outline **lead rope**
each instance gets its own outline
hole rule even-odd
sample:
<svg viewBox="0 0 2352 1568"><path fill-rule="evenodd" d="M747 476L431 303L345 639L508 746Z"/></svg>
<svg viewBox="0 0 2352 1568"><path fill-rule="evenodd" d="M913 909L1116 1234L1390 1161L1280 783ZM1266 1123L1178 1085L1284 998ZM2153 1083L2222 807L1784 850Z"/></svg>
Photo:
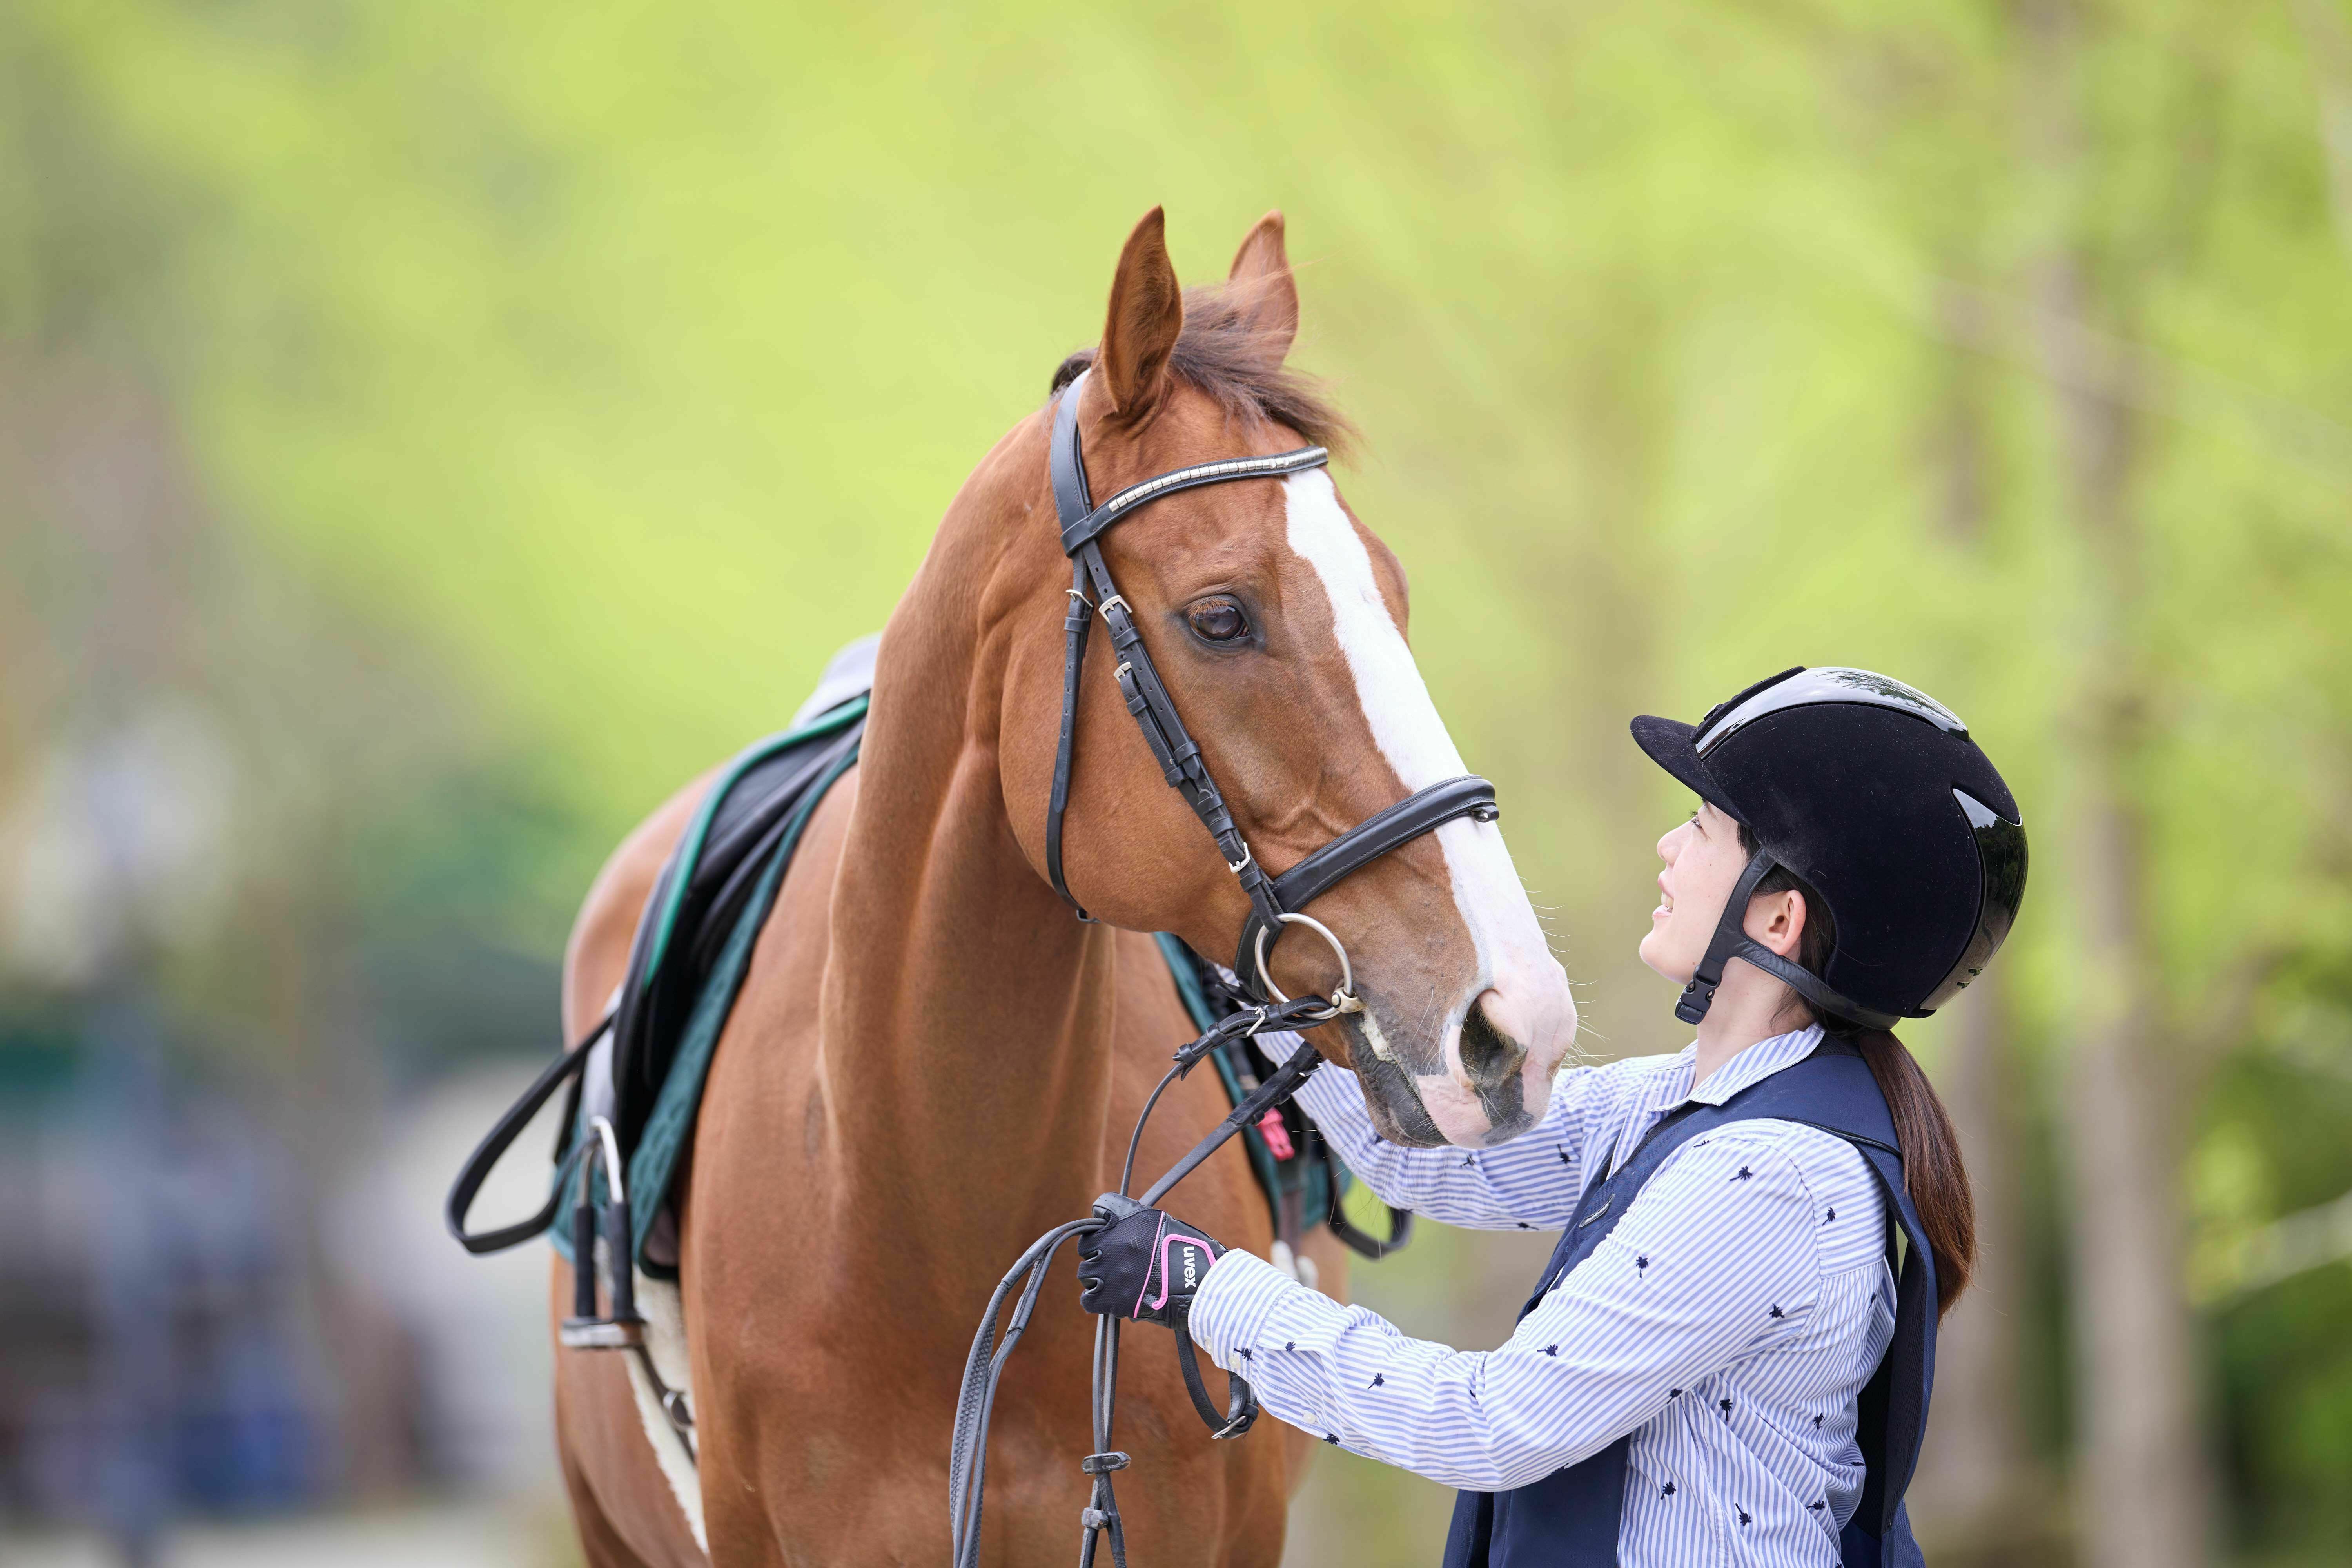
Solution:
<svg viewBox="0 0 2352 1568"><path fill-rule="evenodd" d="M1055 1226L1026 1248L992 1293L963 1370L951 1442L950 1491L953 1568L978 1568L987 1444L995 1395L1008 1359L1025 1330L1053 1260L1065 1242L1100 1230L1106 1222L1093 1215ZM1082 1513L1081 1568L1091 1568L1107 1536L1114 1568L1127 1568L1124 1537L1111 1476L1131 1465L1130 1456L1112 1448L1120 1323L1108 1314L1098 1321L1093 1356L1092 1451L1081 1460L1081 1471L1092 1478L1091 1496ZM1165 1090L1226 1041L1328 1020L1332 1004L1317 995L1234 1014L1182 1048L1141 1110L1127 1152L1118 1192L1126 1196L1144 1127ZM1312 1046L1302 1044L1258 1089L1241 1102L1137 1201L1151 1207L1226 1142L1292 1096L1321 1060ZM1215 1439L1239 1436L1255 1420L1258 1408L1244 1379L1234 1375L1228 1412L1221 1419L1207 1399L1184 1321L1173 1322L1188 1391ZM1014 1300L1010 1317L999 1323L1008 1297Z"/></svg>

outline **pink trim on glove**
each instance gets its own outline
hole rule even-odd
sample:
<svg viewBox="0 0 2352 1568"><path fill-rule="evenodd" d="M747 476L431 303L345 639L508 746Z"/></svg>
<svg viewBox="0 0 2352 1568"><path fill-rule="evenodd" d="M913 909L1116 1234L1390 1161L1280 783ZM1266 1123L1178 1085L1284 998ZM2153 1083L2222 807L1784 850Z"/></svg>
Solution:
<svg viewBox="0 0 2352 1568"><path fill-rule="evenodd" d="M1212 1245L1202 1237L1181 1235L1166 1235L1158 1244L1158 1252L1162 1276L1162 1290L1158 1300L1150 1303L1155 1310L1164 1308L1171 1295L1171 1267L1168 1255L1170 1248L1179 1245L1198 1248L1213 1262Z"/></svg>

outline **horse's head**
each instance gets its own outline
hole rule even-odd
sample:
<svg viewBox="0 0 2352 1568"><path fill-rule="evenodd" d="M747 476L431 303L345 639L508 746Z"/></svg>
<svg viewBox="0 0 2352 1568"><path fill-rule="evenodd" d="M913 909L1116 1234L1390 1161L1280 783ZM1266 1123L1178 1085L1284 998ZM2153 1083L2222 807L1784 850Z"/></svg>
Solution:
<svg viewBox="0 0 2352 1568"><path fill-rule="evenodd" d="M1104 536L1104 552L1166 686L1259 863L1276 873L1409 793L1466 771L1407 648L1405 578L1394 557L1350 512L1324 469L1211 486L1160 499ZM1401 1143L1482 1145L1507 1139L1538 1118L1575 1028L1575 1007L1495 824L1460 818L1372 862L1308 906L1347 945L1364 1008L1312 1032L1324 1054L1356 1069L1382 1135ZM1331 443L1344 429L1307 383L1282 369L1298 319L1279 214L1253 229L1223 288L1180 292L1155 210L1133 232L1120 258L1103 340L1077 389L1080 441L1096 500L1153 474L1209 460ZM1167 784L1123 705L1099 626L1082 683L1063 858L1071 892L1101 920L1132 929L1174 931L1204 954L1230 955L1250 906L1192 811ZM1007 639L1000 754L1015 836L1041 874L1064 663L1060 609L1068 568L1026 546L1007 550L998 565L1028 580L984 596L1018 608L1024 630ZM1292 927L1272 953L1272 977L1286 993L1328 992L1339 980L1337 958L1310 931ZM1055 542L1055 509L1040 461L1023 532Z"/></svg>

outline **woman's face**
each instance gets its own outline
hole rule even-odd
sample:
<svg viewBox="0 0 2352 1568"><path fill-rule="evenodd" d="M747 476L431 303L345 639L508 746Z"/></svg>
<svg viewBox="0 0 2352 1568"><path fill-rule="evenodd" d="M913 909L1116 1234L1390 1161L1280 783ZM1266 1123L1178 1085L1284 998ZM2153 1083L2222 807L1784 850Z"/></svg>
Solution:
<svg viewBox="0 0 2352 1568"><path fill-rule="evenodd" d="M1656 845L1665 866L1658 877L1662 898L1652 916L1653 926L1639 946L1639 956L1647 966L1678 985L1689 982L1703 959L1725 905L1749 857L1740 845L1738 823L1712 805L1705 803L1690 819L1664 835Z"/></svg>

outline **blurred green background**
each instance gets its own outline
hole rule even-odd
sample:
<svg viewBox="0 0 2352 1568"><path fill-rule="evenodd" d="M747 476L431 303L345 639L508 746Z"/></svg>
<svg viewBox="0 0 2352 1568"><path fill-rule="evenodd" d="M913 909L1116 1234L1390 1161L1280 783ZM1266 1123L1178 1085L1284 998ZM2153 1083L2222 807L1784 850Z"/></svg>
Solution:
<svg viewBox="0 0 2352 1568"><path fill-rule="evenodd" d="M0 14L0 1542L28 1562L563 1562L546 1447L535 1262L467 1263L432 1213L459 1152L554 1042L554 969L571 911L609 845L679 780L782 722L833 647L881 623L965 471L1098 331L1113 259L1136 217L1164 202L1180 271L1211 280L1259 213L1285 209L1306 312L1297 362L1327 377L1368 438L1340 482L1412 574L1416 652L1466 757L1502 788L1513 848L1577 980L1599 1058L1676 1047L1664 987L1634 963L1655 837L1685 805L1623 741L1630 712L1688 713L1788 663L1853 663L1898 674L1958 709L2013 782L2035 840L2033 897L1994 980L1911 1036L1964 1127L1983 1205L1985 1274L1948 1326L1932 1446L1912 1503L1938 1563L2352 1563L2352 7L2344 0L1763 0L1531 5L472 5L310 0L17 0ZM1331 1453L1293 1515L1293 1564L1433 1563L1447 1500L1433 1487ZM1492 1343L1536 1263L1523 1247L1429 1230L1358 1288L1419 1333Z"/></svg>

